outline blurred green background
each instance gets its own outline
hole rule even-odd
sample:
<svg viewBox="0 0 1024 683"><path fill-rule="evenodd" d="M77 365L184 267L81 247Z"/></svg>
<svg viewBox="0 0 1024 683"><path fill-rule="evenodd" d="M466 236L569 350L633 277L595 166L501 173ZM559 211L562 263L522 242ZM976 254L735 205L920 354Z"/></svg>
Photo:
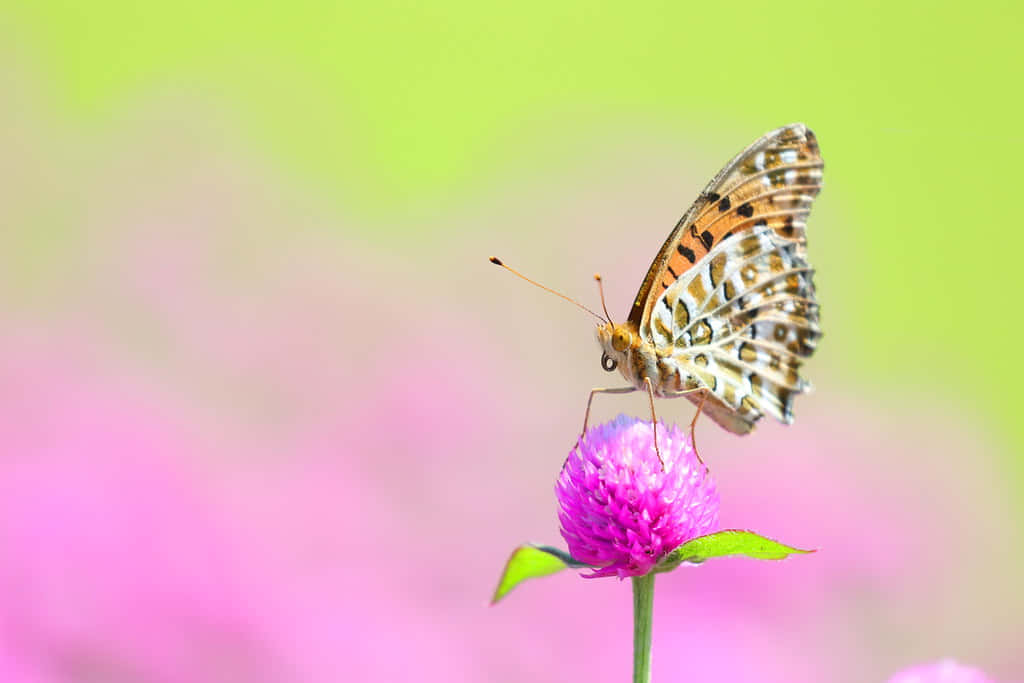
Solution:
<svg viewBox="0 0 1024 683"><path fill-rule="evenodd" d="M370 220L358 238L400 248L403 238L428 219L434 231L446 229L440 216L515 168L564 166L582 149L614 143L614 125L654 128L696 138L730 154L770 128L801 119L817 131L826 154L826 209L841 219L851 253L815 255L828 302L841 297L842 320L826 317L828 342L845 372L865 389L886 396L920 383L961 402L964 415L1005 432L1010 440L1006 464L1020 476L1024 425L1017 417L1024 406L1024 366L1015 360L1019 325L1014 274L1024 241L1014 209L1022 155L1019 28L1024 15L1020 3L828 3L824 2L640 3L630 6L585 2L459 3L373 2L214 3L18 2L5 11L16 54L43 72L63 115L85 127L104 127L126 103L160 90L195 91L231 111L230 132ZM25 269L24 250L45 249L61 226L50 224L28 234L35 243L6 251L8 273ZM672 223L649 227L653 246ZM679 213L691 199L689 191L680 191Z"/></svg>
<svg viewBox="0 0 1024 683"><path fill-rule="evenodd" d="M818 390L797 402L795 426L738 440L702 426L724 489L738 486L737 509L770 519L793 543L826 546L821 565L715 573L752 593L677 585L682 600L701 595L728 648L741 624L764 652L807 667L784 680L822 680L795 634L846 647L830 680L862 681L914 658L962 652L1003 672L1020 671L1018 596L1006 588L1019 563L1024 479L1018 262L1024 247L1016 206L1023 154L1021 3L602 3L56 2L0 3L0 325L54 343L48 353L97 370L101 387L127 385L200 435L207 448L179 449L213 498L278 557L292 541L302 557L270 581L295 609L294 622L265 617L291 636L293 623L323 635L323 652L343 643L337 672L362 653L367 672L392 659L358 643L368 616L407 628L408 643L429 631L444 645L407 654L408 663L452 681L448 660L510 680L565 680L558 668L533 659L565 633L535 633L535 615L556 597L600 615L622 587L570 580L495 614L481 611L503 551L531 533L555 543L550 482L577 425L587 389L605 381L585 318L485 264L492 252L555 288L594 303L590 273L604 272L613 315L624 311L658 245L707 180L736 152L777 125L802 120L817 133L826 165L825 187L809 220L809 257L815 267L825 336L806 373ZM433 564L380 566L378 534L408 551L446 553ZM375 581L393 593L394 618L343 591ZM775 594L781 575L797 580L756 615L747 600ZM25 352L54 382L62 394L62 364ZM523 659L503 659L498 645L523 634ZM604 632L600 620L581 617L580 641ZM665 404L666 419L689 419L689 405ZM680 617L678 646L693 645L690 623ZM22 348L12 343L9 364L21 380ZM309 680L338 680L326 664ZM949 534L972 551L948 550ZM603 414L631 409L609 400ZM308 604L290 594L310 585ZM352 522L366 514L384 529ZM0 445L22 443L2 431Z"/></svg>

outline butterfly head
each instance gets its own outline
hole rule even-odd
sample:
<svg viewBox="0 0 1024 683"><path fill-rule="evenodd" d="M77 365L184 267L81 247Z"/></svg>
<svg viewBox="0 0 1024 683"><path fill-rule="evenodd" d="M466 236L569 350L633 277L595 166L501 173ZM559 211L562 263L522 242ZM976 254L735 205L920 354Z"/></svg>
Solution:
<svg viewBox="0 0 1024 683"><path fill-rule="evenodd" d="M640 338L636 331L630 323L618 324L611 321L597 327L596 334L603 351L601 358L601 364L603 369L609 372L614 371L620 363L625 362L628 353L640 345Z"/></svg>

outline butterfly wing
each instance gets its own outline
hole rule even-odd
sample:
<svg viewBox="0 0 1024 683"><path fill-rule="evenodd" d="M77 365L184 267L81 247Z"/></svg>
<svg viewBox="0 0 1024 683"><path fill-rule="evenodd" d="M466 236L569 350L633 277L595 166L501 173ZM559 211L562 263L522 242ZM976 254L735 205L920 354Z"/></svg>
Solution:
<svg viewBox="0 0 1024 683"><path fill-rule="evenodd" d="M805 220L814 198L820 190L823 165L815 135L803 124L794 123L768 133L733 158L709 183L675 227L650 266L627 319L639 328L648 320L659 296L719 243L730 236L767 225L794 244L803 256Z"/></svg>
<svg viewBox="0 0 1024 683"><path fill-rule="evenodd" d="M813 271L804 259L800 242L780 236L771 227L762 227L751 233L724 240L703 261L667 289L659 299L648 330L654 347L669 350L682 375L692 376L712 393L704 408L716 422L731 432L743 434L752 430L755 422L766 413L785 423L791 423L793 398L811 387L798 373L804 358L812 354L821 335L813 282Z"/></svg>
<svg viewBox="0 0 1024 683"><path fill-rule="evenodd" d="M820 331L811 269L806 260L805 221L821 183L823 165L813 133L800 123L770 132L731 161L708 186L673 231L649 270L630 316L638 315L638 331L675 369L675 386L662 386L665 394L701 386L710 390L703 409L715 422L732 433L746 434L765 413L787 424L792 421L792 399L810 387L797 373L804 358L813 353ZM702 397L690 392L686 396L696 404Z"/></svg>
<svg viewBox="0 0 1024 683"><path fill-rule="evenodd" d="M693 268L673 283L659 298L648 324L639 330L678 370L675 386L668 386L668 393L694 388L692 384L684 384L683 377L690 377L711 392L703 408L721 427L741 435L752 430L755 422L766 413L785 423L791 423L793 397L809 389L809 384L797 374L804 358L812 354L821 335L812 279L813 271L804 259L801 241L780 236L773 228L764 225L749 233L724 240ZM695 394L686 394L695 403L701 398Z"/></svg>

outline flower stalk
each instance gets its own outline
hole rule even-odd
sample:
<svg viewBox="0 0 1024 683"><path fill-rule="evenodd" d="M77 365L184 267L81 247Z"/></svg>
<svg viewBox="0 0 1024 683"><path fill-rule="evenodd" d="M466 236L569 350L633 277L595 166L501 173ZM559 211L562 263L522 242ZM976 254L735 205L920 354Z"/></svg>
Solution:
<svg viewBox="0 0 1024 683"><path fill-rule="evenodd" d="M633 683L650 683L650 672L654 583L655 574L652 572L644 575L632 577L634 625L634 635L633 639L634 651Z"/></svg>

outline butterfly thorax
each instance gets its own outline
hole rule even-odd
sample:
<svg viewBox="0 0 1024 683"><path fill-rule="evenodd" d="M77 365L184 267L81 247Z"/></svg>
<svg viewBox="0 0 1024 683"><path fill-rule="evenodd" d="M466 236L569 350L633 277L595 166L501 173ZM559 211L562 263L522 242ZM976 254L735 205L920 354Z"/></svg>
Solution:
<svg viewBox="0 0 1024 683"><path fill-rule="evenodd" d="M655 394L661 396L666 360L663 355L658 353L653 345L642 338L635 324L629 321L620 324L607 323L598 327L596 331L597 339L603 350L602 365L608 371L618 369L625 379L637 388L645 388L645 378L650 378Z"/></svg>

